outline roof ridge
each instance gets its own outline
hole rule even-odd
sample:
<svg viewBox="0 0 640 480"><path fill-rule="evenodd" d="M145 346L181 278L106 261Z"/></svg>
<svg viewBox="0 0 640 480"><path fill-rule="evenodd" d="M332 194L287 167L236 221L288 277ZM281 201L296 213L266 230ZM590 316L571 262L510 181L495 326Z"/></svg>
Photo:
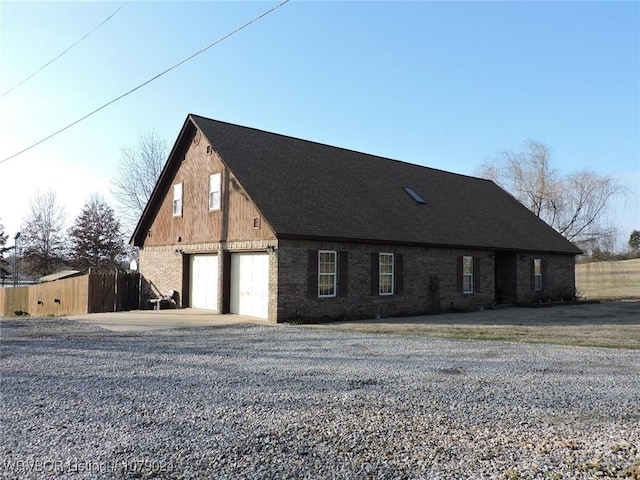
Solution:
<svg viewBox="0 0 640 480"><path fill-rule="evenodd" d="M382 156L371 153L365 152L351 148L343 147L308 139L297 137L290 135L238 124L190 113L189 117L197 117L203 120L231 126L243 129L250 130L266 134L273 135L283 138L335 149L367 156L391 162L396 162L405 165L428 169L437 172L464 177L477 180L481 180L496 183L491 180L479 177L473 175L460 173L420 164Z"/></svg>

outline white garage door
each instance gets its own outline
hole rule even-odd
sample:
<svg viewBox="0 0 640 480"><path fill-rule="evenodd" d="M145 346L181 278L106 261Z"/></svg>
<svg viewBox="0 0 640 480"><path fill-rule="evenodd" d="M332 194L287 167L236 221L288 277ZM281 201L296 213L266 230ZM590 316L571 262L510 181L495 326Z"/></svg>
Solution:
<svg viewBox="0 0 640 480"><path fill-rule="evenodd" d="M269 270L269 258L267 254L257 253L231 254L230 313L268 319L268 292Z"/></svg>
<svg viewBox="0 0 640 480"><path fill-rule="evenodd" d="M218 259L217 255L192 255L190 263L190 307L211 310L218 310L217 302L218 284Z"/></svg>

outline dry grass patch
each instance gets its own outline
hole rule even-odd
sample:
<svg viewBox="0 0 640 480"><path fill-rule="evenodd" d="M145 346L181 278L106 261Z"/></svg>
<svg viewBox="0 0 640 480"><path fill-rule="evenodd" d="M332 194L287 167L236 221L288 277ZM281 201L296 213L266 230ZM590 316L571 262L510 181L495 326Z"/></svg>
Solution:
<svg viewBox="0 0 640 480"><path fill-rule="evenodd" d="M459 339L491 340L536 343L559 344L577 346L640 349L640 302L605 302L600 304L586 305L560 306L545 308L511 308L500 310L401 318L344 322L337 322L308 326L305 328L322 328L363 333L423 336Z"/></svg>
<svg viewBox="0 0 640 480"><path fill-rule="evenodd" d="M393 324L389 325L358 323L351 325L344 324L336 325L328 324L322 328L330 328L352 332L382 334L425 336L440 338L465 339L555 344L579 346L640 349L640 325L612 326L586 326L582 327L572 326L527 326L513 325L509 326L499 325L440 325L418 324Z"/></svg>
<svg viewBox="0 0 640 480"><path fill-rule="evenodd" d="M576 265L576 281L579 296L589 299L614 300L625 299L640 299L640 259L632 259L630 260L584 263Z"/></svg>

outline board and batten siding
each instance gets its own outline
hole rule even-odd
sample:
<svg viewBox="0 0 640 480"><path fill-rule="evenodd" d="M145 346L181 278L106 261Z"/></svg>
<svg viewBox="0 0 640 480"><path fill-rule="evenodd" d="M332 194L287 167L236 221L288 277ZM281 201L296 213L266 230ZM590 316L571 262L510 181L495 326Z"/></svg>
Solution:
<svg viewBox="0 0 640 480"><path fill-rule="evenodd" d="M217 154L203 137L197 133L189 142L185 142L183 150L178 149L176 153L182 160L171 180L144 242L145 247L150 246L193 244L211 242L275 239L274 233L233 174L228 170ZM209 211L209 176L216 173L221 173L221 210ZM173 185L182 183L182 216L173 216Z"/></svg>

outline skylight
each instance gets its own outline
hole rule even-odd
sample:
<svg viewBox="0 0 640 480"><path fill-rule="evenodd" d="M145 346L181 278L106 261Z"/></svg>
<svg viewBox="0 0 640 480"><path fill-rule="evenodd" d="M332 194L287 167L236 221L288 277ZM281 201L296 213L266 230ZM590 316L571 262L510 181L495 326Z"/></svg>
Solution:
<svg viewBox="0 0 640 480"><path fill-rule="evenodd" d="M409 187L403 187L403 188L417 203L422 204L426 204L426 201L417 193L411 188Z"/></svg>

